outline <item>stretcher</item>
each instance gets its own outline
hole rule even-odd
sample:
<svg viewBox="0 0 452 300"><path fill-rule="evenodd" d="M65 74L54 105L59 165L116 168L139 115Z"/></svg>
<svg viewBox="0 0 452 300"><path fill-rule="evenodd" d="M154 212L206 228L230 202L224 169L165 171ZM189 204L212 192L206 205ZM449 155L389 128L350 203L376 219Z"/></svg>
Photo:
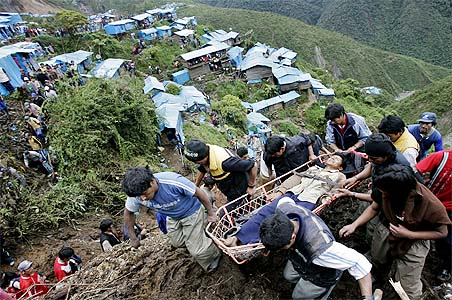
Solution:
<svg viewBox="0 0 452 300"><path fill-rule="evenodd" d="M207 235L214 241L217 246L237 264L243 264L247 262L251 259L262 255L266 255L267 251L262 243L255 243L236 246L228 246L224 244L223 240L235 230L239 229L239 225L241 221L249 219L259 208L269 203L267 196L273 192L276 188L266 191L266 187L270 186L282 178L289 175L294 174L300 169L314 165L314 162L308 162L257 188L254 196L244 195L220 207L216 212L219 219L216 223L208 223L206 230ZM337 199L333 196L312 211L317 214ZM322 159L329 157L329 153L318 157Z"/></svg>

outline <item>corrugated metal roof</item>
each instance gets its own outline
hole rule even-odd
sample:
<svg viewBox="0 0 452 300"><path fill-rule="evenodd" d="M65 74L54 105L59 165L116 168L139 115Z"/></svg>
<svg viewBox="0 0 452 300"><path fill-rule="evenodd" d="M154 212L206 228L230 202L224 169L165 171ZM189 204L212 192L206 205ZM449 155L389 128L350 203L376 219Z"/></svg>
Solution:
<svg viewBox="0 0 452 300"><path fill-rule="evenodd" d="M171 27L170 27L166 25L162 26L156 27L157 30L163 30L161 31L171 30Z"/></svg>
<svg viewBox="0 0 452 300"><path fill-rule="evenodd" d="M143 14L136 15L130 18L137 21L142 21L147 18L152 17L151 14L147 13L143 13Z"/></svg>
<svg viewBox="0 0 452 300"><path fill-rule="evenodd" d="M256 124L262 122L268 122L271 120L269 119L260 113L256 112L252 112L248 114L247 113L247 118L248 122L253 123L251 124Z"/></svg>
<svg viewBox="0 0 452 300"><path fill-rule="evenodd" d="M189 21L190 20L188 20L184 18L180 19L178 19L173 22L176 23L183 25L187 25Z"/></svg>
<svg viewBox="0 0 452 300"><path fill-rule="evenodd" d="M251 104L252 108L255 112L282 102L286 103L301 96L297 93L298 92L292 91L291 92L281 95L265 100L260 101L256 103Z"/></svg>
<svg viewBox="0 0 452 300"><path fill-rule="evenodd" d="M78 50L78 51L71 53L62 54L54 57L50 60L56 61L60 61L64 62L69 63L73 60L75 64L79 64L84 61L88 58L94 53L82 50Z"/></svg>
<svg viewBox="0 0 452 300"><path fill-rule="evenodd" d="M213 45L203 48L193 51L186 53L181 55L182 59L186 61L196 58L204 56L208 54L214 53L219 51L228 49L230 46L224 43L220 43Z"/></svg>
<svg viewBox="0 0 452 300"><path fill-rule="evenodd" d="M122 19L124 20L120 20L112 22L111 22L105 25L111 25L113 26L118 25L122 25L130 23L133 23L134 21L130 19Z"/></svg>
<svg viewBox="0 0 452 300"><path fill-rule="evenodd" d="M228 50L228 52L227 52L230 57L235 57L239 55L239 54L243 52L244 48L243 48L236 46Z"/></svg>
<svg viewBox="0 0 452 300"><path fill-rule="evenodd" d="M187 37L194 34L194 30L186 29L179 31L173 33L176 35L183 37Z"/></svg>
<svg viewBox="0 0 452 300"><path fill-rule="evenodd" d="M318 91L319 97L320 95L323 96L334 96L335 94L334 90L332 89L326 88L322 88L324 89L319 89Z"/></svg>
<svg viewBox="0 0 452 300"><path fill-rule="evenodd" d="M158 9L147 10L146 12L152 15L157 14L159 14L161 11L161 9L157 8Z"/></svg>
<svg viewBox="0 0 452 300"><path fill-rule="evenodd" d="M311 83L312 88L317 89L325 89L326 87L317 79L311 78L310 81L310 85Z"/></svg>
<svg viewBox="0 0 452 300"><path fill-rule="evenodd" d="M121 67L125 60L121 59L118 59L110 58L105 60L98 65L90 72L94 77L101 78L112 78L118 70Z"/></svg>
<svg viewBox="0 0 452 300"><path fill-rule="evenodd" d="M262 53L256 52L254 52L250 54L247 53L247 54L241 63L239 67L242 71L245 71L253 67L258 66L262 66L266 67L273 68L274 64L272 60L263 56Z"/></svg>
<svg viewBox="0 0 452 300"><path fill-rule="evenodd" d="M144 29L139 31L143 33L146 34L144 35L155 33L157 32L157 29L155 28L150 28L148 29Z"/></svg>

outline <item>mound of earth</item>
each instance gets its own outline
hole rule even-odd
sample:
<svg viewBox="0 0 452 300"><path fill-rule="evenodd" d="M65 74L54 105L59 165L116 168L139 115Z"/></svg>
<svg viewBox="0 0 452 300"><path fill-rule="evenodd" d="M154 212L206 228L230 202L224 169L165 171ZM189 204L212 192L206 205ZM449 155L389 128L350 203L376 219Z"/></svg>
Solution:
<svg viewBox="0 0 452 300"><path fill-rule="evenodd" d="M284 294L281 290L291 291L290 286L280 277L281 272L280 268L275 268L275 261L279 258L269 257L257 261L261 267L256 269L251 274L247 270L250 266L241 268L224 256L217 271L210 274L206 272L193 260L185 249L172 249L166 236L160 233L153 233L142 242L138 249L132 249L130 245L126 243L116 246L114 251L109 253L103 253L93 259L78 273L66 279L47 295L49 299L130 299L239 299L286 299L291 294Z"/></svg>

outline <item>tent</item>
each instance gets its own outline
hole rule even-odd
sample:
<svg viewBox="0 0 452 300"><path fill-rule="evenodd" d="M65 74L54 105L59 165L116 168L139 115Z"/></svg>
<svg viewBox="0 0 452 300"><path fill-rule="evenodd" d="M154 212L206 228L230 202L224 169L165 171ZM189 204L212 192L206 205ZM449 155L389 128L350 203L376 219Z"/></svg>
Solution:
<svg viewBox="0 0 452 300"><path fill-rule="evenodd" d="M105 60L100 63L91 71L90 70L90 74L97 78L115 78L119 77L121 66L122 68L125 61L126 60L120 59L118 59L110 58Z"/></svg>
<svg viewBox="0 0 452 300"><path fill-rule="evenodd" d="M138 34L139 38L149 41L149 40L153 40L157 38L158 37L157 33L157 29L155 28L150 28L148 29L144 29L139 31Z"/></svg>
<svg viewBox="0 0 452 300"><path fill-rule="evenodd" d="M104 27L105 32L110 35L115 35L119 34L124 33L135 28L134 25L134 21L130 19L125 19L106 24Z"/></svg>
<svg viewBox="0 0 452 300"><path fill-rule="evenodd" d="M189 81L190 79L190 75L188 70L187 69L183 69L183 70L176 72L172 74L173 81L179 84L183 84Z"/></svg>
<svg viewBox="0 0 452 300"><path fill-rule="evenodd" d="M147 94L152 91L152 95L153 95L161 91L161 92L165 92L166 90L164 86L161 82L158 81L158 79L152 76L148 76L145 80L144 83L145 85L143 89L144 94Z"/></svg>
<svg viewBox="0 0 452 300"><path fill-rule="evenodd" d="M7 54L1 54L0 52L0 67L3 68L6 73L10 79L10 82L12 86L16 88L22 85L23 84L23 80L21 79L21 75L19 67L17 65L11 55ZM0 94L4 95L8 95L8 91L0 84Z"/></svg>
<svg viewBox="0 0 452 300"><path fill-rule="evenodd" d="M86 51L82 50L79 50L75 52L62 54L54 57L51 60L57 63L63 62L64 63L70 63L73 61L76 66L77 64L77 69L79 73L83 73L91 64L92 62L91 57L93 53L91 52Z"/></svg>
<svg viewBox="0 0 452 300"><path fill-rule="evenodd" d="M151 14L147 13L143 13L143 14L136 15L130 18L133 20L138 21L136 22L141 22L145 20L146 18L149 22L153 22L154 20L154 19Z"/></svg>
<svg viewBox="0 0 452 300"><path fill-rule="evenodd" d="M183 107L178 104L172 104L166 103L156 108L156 112L159 122L159 129L161 133L165 128L175 129L177 133L182 144L184 143L185 139L183 131L183 120L182 115Z"/></svg>
<svg viewBox="0 0 452 300"><path fill-rule="evenodd" d="M171 27L165 25L163 26L156 27L157 31L157 35L162 38L171 36L172 34Z"/></svg>
<svg viewBox="0 0 452 300"><path fill-rule="evenodd" d="M181 86L181 91L179 95L185 99L186 106L186 110L189 111L197 111L208 106L208 104L206 100L206 96L194 86Z"/></svg>
<svg viewBox="0 0 452 300"><path fill-rule="evenodd" d="M244 48L243 48L236 46L229 49L227 53L232 66L237 68L241 63L243 59L242 54Z"/></svg>

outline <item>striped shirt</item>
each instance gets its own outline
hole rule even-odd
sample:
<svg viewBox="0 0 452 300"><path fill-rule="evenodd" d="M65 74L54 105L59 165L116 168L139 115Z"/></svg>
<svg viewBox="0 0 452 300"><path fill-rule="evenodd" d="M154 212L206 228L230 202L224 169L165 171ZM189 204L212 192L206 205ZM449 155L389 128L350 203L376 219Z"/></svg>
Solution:
<svg viewBox="0 0 452 300"><path fill-rule="evenodd" d="M196 212L199 208L201 204L197 197L195 195L196 185L181 175L173 172L163 172L154 174L154 176L158 185L158 190L153 199L140 200L140 197L127 197L125 208L131 212L138 212L140 206L144 206L171 218L176 220L180 220L189 216Z"/></svg>

